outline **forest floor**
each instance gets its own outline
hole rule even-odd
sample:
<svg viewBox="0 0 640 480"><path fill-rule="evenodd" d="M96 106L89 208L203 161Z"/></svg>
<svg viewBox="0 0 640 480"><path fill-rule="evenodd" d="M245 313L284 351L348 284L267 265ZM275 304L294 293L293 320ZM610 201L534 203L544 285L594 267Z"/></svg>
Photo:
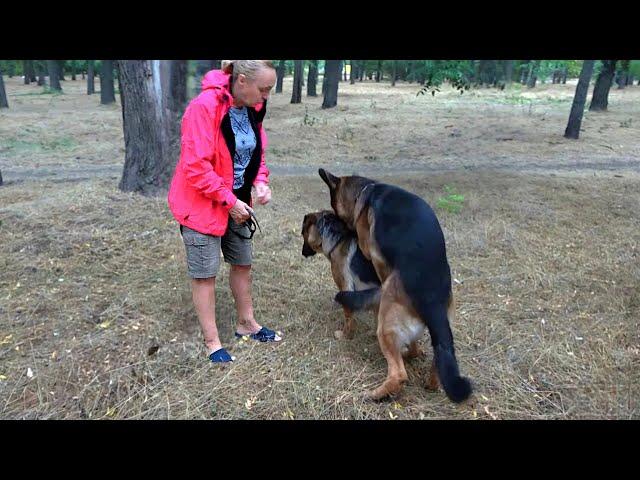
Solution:
<svg viewBox="0 0 640 480"><path fill-rule="evenodd" d="M84 81L62 81L63 95L46 94L16 77L5 79L10 109L0 111L0 168L4 181L0 196L0 418L413 419L640 419L640 212L640 86L610 90L609 112L585 112L579 141L562 138L576 84L470 90L462 95L448 88L433 96L417 96L418 84L341 83L337 108L320 110L321 98L303 97L303 104L290 105L291 79L286 80L283 94L272 94L265 123L269 141L266 160L272 171L273 202L255 209L263 231L254 237L254 299L257 321L283 332L284 341L277 345L233 341L235 315L225 264L218 278L217 315L223 343L238 359L224 368L209 363L191 300L182 242L164 196L151 198L122 192L116 188L125 162L120 104L100 106L99 95L86 96ZM461 372L472 380L476 392L469 402L454 406L443 393L424 389L431 355L428 334L421 340L426 356L407 363L409 378L401 394L388 402L373 403L364 394L384 381L387 367L377 342L372 314L360 313L354 340L337 340L332 333L342 324L342 310L332 299L336 289L325 257L302 258L301 222L305 213L330 208L327 189L316 173L320 166L337 175L356 173L401 186L421 195L435 210L444 229L457 306L453 331ZM445 201L452 192L465 196L458 209Z"/></svg>

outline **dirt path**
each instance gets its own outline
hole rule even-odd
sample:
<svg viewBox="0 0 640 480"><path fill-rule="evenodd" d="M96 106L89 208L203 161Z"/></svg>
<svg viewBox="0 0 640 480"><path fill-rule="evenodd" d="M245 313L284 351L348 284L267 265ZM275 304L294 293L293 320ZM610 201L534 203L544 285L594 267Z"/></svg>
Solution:
<svg viewBox="0 0 640 480"><path fill-rule="evenodd" d="M530 172L542 174L582 174L596 172L608 172L640 174L640 160L633 157L615 157L601 159L597 162L585 162L580 159L565 158L560 161L540 164L533 159L506 160L501 159L491 160L483 159L481 163L475 162L463 163L449 167L424 165L394 166L355 164L350 167L340 166L334 167L335 172L341 174L357 173L370 176L398 174L425 173L439 173L464 170L469 171L495 170L509 172ZM59 167L29 168L5 168L2 172L5 184L18 183L33 180L45 180L55 182L75 182L89 180L95 178L110 178L119 179L122 172L122 165L112 164L110 165L90 165L80 168ZM318 166L281 164L270 164L271 175L284 176L317 176Z"/></svg>

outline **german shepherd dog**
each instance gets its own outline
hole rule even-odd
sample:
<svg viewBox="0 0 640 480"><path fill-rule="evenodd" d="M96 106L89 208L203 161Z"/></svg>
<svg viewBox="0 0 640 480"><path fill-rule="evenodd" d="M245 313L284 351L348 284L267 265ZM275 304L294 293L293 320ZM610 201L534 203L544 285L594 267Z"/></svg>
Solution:
<svg viewBox="0 0 640 480"><path fill-rule="evenodd" d="M321 168L319 174L330 190L331 206L338 217L345 222L346 226L357 234L358 244L364 256L371 261L381 282L377 332L379 344L388 364L387 379L369 395L372 399L379 399L399 393L407 376L401 351L409 345L409 351L414 351L416 342L427 328L430 334L434 355L429 383L433 389L435 371L447 395L453 402L462 402L472 394L472 387L468 379L460 376L450 324L455 314L450 269L447 259L443 232L433 210L423 199L401 188L358 176L337 177ZM352 292L341 292L335 299L353 310Z"/></svg>
<svg viewBox="0 0 640 480"><path fill-rule="evenodd" d="M339 290L344 291L358 291L357 296L351 299L353 308L343 305L345 321L342 331L336 331L336 337L352 338L355 328L355 322L352 313L354 309L360 310L371 306L377 311L381 284L371 261L365 258L358 246L357 237L332 211L324 210L310 213L304 216L301 232L304 240L302 251L302 256L307 257L320 253L324 254L330 261L332 275Z"/></svg>

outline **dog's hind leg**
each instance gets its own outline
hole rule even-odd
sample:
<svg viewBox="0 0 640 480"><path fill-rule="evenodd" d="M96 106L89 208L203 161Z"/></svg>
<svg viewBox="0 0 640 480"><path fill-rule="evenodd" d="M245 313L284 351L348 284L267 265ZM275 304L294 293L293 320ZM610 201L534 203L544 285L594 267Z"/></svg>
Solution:
<svg viewBox="0 0 640 480"><path fill-rule="evenodd" d="M377 334L380 347L388 365L387 377L381 386L369 393L371 399L378 400L399 393L408 377L402 355L402 349L414 338L407 338L406 319L409 318L409 313L403 304L397 302L397 293L394 278L390 277L384 284L379 308Z"/></svg>

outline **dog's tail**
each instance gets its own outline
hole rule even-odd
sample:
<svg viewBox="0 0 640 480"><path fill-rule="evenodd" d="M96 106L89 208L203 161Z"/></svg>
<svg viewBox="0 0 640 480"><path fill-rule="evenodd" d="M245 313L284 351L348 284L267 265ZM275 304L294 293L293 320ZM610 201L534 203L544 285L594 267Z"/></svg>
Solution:
<svg viewBox="0 0 640 480"><path fill-rule="evenodd" d="M448 314L446 305L440 304L432 305L418 310L423 310L421 313L426 321L430 335L434 353L435 362L439 378L445 392L450 400L457 403L464 401L472 394L472 387L470 381L466 378L461 376L455 355L452 333L450 327Z"/></svg>
<svg viewBox="0 0 640 480"><path fill-rule="evenodd" d="M369 289L357 291L341 291L336 294L335 301L348 308L353 311L356 311L370 308L379 304L380 300L380 295L381 289L377 287Z"/></svg>

